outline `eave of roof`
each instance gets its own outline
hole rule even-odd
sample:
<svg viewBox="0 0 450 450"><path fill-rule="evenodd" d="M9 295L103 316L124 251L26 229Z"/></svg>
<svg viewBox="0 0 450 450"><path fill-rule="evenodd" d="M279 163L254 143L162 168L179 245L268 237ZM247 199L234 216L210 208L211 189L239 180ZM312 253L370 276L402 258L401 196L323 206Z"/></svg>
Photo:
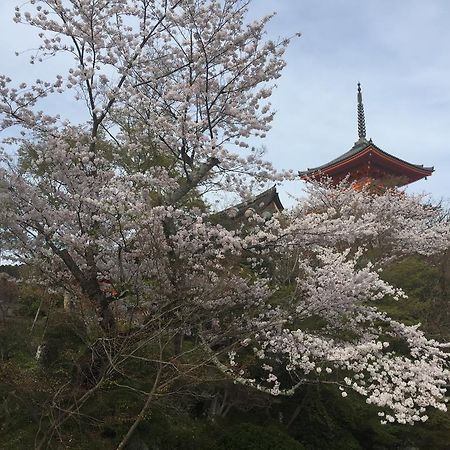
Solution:
<svg viewBox="0 0 450 450"><path fill-rule="evenodd" d="M434 167L425 167L422 165L418 165L410 163L392 155L382 150L371 141L364 140L357 141L355 144L349 151L329 162L318 167L299 172L299 175L303 178L320 173L331 171L338 168L340 166L350 162L355 161L360 157L366 155L368 149L373 149L375 154L378 153L380 156L405 168L413 171L418 172L424 176L430 176L434 170Z"/></svg>
<svg viewBox="0 0 450 450"><path fill-rule="evenodd" d="M248 209L252 208L256 211L263 209L270 205L273 201L279 211L282 211L284 208L279 198L279 196L275 186L274 186L262 192L256 196L238 204L230 207L220 212L219 214L226 214L234 212L233 217L238 217L245 214Z"/></svg>

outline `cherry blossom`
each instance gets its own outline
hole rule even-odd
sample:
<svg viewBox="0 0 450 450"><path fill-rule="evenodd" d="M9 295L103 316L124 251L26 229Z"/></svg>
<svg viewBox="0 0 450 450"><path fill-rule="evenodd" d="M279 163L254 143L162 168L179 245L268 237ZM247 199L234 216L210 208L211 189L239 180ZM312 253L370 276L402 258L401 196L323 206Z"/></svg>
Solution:
<svg viewBox="0 0 450 450"><path fill-rule="evenodd" d="M383 281L381 269L391 260L409 254L431 255L449 248L450 231L448 222L440 220L440 211L419 197L391 190L375 195L367 189L356 191L350 186L311 185L293 210L268 218L248 209L242 221L229 226L210 210L205 192L224 188L241 194L253 184L292 176L288 172L279 174L255 151L248 149L248 137L264 137L275 114L268 100L285 64L283 54L291 39L266 40L264 30L272 16L248 23L246 17L248 2L237 0L210 1L204 0L35 0L15 11L15 20L39 29L40 49L30 60L33 64L60 53L70 55L72 67L53 81L38 80L29 86L0 75L0 109L2 133L13 127L23 130L21 137L4 139L4 149L0 154L0 238L7 258L37 268L40 282L74 297L74 306L89 328L110 337L121 327L141 327L151 335L153 323L162 323L167 333L187 335L200 344L208 360L237 382L273 395L292 395L302 383L334 383L345 397L351 388L381 409L383 421L409 423L427 420L426 407L445 409L445 387L450 378L447 346L426 338L418 326L405 326L378 310L378 301L386 296L408 301L401 287ZM69 90L86 108L89 120L80 125L38 110L41 99ZM401 339L409 351L400 354L391 343ZM19 158L10 156L18 145Z"/></svg>

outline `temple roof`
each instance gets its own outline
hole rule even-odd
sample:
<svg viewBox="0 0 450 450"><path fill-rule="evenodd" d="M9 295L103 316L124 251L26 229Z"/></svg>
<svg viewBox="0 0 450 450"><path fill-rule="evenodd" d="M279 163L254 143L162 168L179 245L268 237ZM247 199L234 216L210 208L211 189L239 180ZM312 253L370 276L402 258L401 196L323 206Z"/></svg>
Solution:
<svg viewBox="0 0 450 450"><path fill-rule="evenodd" d="M276 205L274 206L281 212L284 208L279 198L279 196L275 186L272 187L249 199L231 207L223 211L224 213L228 212L233 209L236 211L235 217L242 215L250 208L255 210L259 214L263 212L272 205Z"/></svg>
<svg viewBox="0 0 450 450"><path fill-rule="evenodd" d="M397 178L396 186L401 186L431 175L434 170L434 167L426 167L408 162L390 154L377 147L371 140L366 140L366 132L364 108L362 98L361 86L358 82L357 103L357 112L358 140L350 150L325 164L299 172L301 179L330 177L334 182L342 180L345 176L350 175L350 181L354 181L367 179L378 180L389 178Z"/></svg>
<svg viewBox="0 0 450 450"><path fill-rule="evenodd" d="M221 218L227 221L231 220L235 223L246 217L244 216L248 210L254 210L257 214L262 215L267 212L271 214L282 211L284 209L275 186L272 187L249 199L238 204L232 206L216 214L216 218Z"/></svg>
<svg viewBox="0 0 450 450"><path fill-rule="evenodd" d="M392 155L384 151L375 145L372 141L362 140L360 138L350 150L334 159L320 166L313 168L309 168L305 171L298 172L303 179L313 175L317 175L325 171L329 171L342 165L340 163L355 161L359 155L365 154L366 150L370 148L374 150L374 154L378 154L384 156L386 159L408 168L418 171L423 172L424 176L430 176L434 170L434 167L424 167L423 165L413 164Z"/></svg>

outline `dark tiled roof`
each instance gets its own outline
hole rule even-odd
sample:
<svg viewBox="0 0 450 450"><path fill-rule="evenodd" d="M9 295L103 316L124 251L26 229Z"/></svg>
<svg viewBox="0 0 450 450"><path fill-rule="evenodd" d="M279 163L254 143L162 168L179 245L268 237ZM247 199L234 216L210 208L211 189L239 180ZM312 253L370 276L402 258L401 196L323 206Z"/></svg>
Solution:
<svg viewBox="0 0 450 450"><path fill-rule="evenodd" d="M230 217L234 219L244 216L246 211L249 209L253 209L255 212L260 213L264 212L273 202L278 210L282 211L284 208L280 200L275 186L274 186L262 192L256 196L249 199L236 205L234 205L218 213L219 215L224 216Z"/></svg>

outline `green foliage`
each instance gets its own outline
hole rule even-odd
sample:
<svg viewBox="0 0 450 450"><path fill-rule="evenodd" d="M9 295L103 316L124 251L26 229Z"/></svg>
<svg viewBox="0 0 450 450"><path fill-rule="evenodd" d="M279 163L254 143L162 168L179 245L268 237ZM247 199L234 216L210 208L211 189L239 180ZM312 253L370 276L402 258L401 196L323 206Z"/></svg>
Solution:
<svg viewBox="0 0 450 450"><path fill-rule="evenodd" d="M303 388L294 398L273 400L255 391L230 391L229 387L216 382L202 385L201 390L211 394L226 389L234 405L225 417L207 418L209 405L205 399L200 412L195 409L195 388L185 393L181 391L166 404L157 400L146 416L133 439L145 443L150 450L262 450L266 449L301 450L404 449L410 447L421 449L445 450L450 448L450 414L430 410L428 422L414 426L382 425L375 408L366 404L363 398L349 390L345 400L335 386L311 386ZM51 403L56 393L70 404L74 393L89 389L76 378L85 358L91 363L92 338L81 321L61 310L61 301L48 295L41 289L29 285L20 287L18 304L15 309L17 316L0 325L0 446L10 450L34 448L37 429L48 430L52 414ZM139 390L149 391L154 374L148 365L137 359L126 366L126 375L119 374L92 397L83 407L81 415L68 420L58 432L62 443L56 440L51 448L82 450L115 448L135 419L145 400ZM442 271L443 260L414 257L393 264L382 274L385 279L406 291L410 298L396 302L387 298L378 305L399 320L411 323L423 322L429 333L440 339L448 333L443 306L448 302L445 292L448 274ZM291 294L288 286L273 297L274 304L286 300ZM45 344L45 350L39 363L34 357L39 344ZM142 347L138 356L149 357L155 349ZM322 325L313 320L299 325L313 329ZM31 327L39 304L41 312L31 334ZM137 391L121 388L119 384L126 384ZM214 378L216 374L209 371L206 378ZM186 340L185 345L189 349L190 342ZM281 417L283 425L277 424Z"/></svg>
<svg viewBox="0 0 450 450"><path fill-rule="evenodd" d="M310 386L303 390L291 405L291 412L299 403L302 407L300 413L289 429L290 434L304 445L306 449L315 450L323 449L332 450L369 449L379 450L390 449L404 449L412 447L425 450L449 450L448 444L450 433L450 414L437 411L431 411L429 420L424 424L420 423L413 426L381 424L375 408L366 404L363 398L350 391L345 399L341 397L338 390L331 386Z"/></svg>
<svg viewBox="0 0 450 450"><path fill-rule="evenodd" d="M355 427L356 416L353 409L348 407L347 399L344 401L338 397L335 388L322 387L318 386L310 386L305 388L300 392L292 408L296 407L295 404L300 405L300 411L297 417L290 427L291 434L297 439L302 442L307 449L315 449L326 448L331 450L358 449L362 448L352 432Z"/></svg>
<svg viewBox="0 0 450 450"><path fill-rule="evenodd" d="M40 405L47 398L46 389L48 380L40 370L34 358L32 339L29 333L29 323L17 320L13 322L9 321L7 325L0 328L0 344L1 350L0 371L0 434L2 438L0 442L0 448L11 449L18 449L34 448L34 436L38 425Z"/></svg>
<svg viewBox="0 0 450 450"><path fill-rule="evenodd" d="M249 423L244 423L230 427L225 430L219 441L219 450L303 450L304 448L300 443L288 435L286 431L273 425L266 427Z"/></svg>
<svg viewBox="0 0 450 450"><path fill-rule="evenodd" d="M408 257L396 262L386 269L382 274L383 279L394 285L403 289L409 298L397 301L390 299L386 299L379 303L379 307L395 319L399 320L406 324L414 324L421 323L424 330L429 336L445 341L450 338L450 315L449 300L450 273L448 269L449 253L430 258L415 256Z"/></svg>
<svg viewBox="0 0 450 450"><path fill-rule="evenodd" d="M70 377L73 371L74 365L86 349L86 346L83 339L83 332L82 325L72 318L60 313L54 315L50 324L45 328L42 342L43 348L42 355L40 362L42 369L48 373L57 374L62 377Z"/></svg>
<svg viewBox="0 0 450 450"><path fill-rule="evenodd" d="M23 324L19 322L8 324L8 327L4 326L0 326L0 362L5 362L13 358L18 359L22 357L24 353L27 354L27 350L23 346Z"/></svg>
<svg viewBox="0 0 450 450"><path fill-rule="evenodd" d="M217 448L214 436L214 426L209 427L207 423L190 419L189 417L176 415L167 416L157 410L153 412L148 420L139 427L139 434L142 440L151 448L162 450L213 450Z"/></svg>
<svg viewBox="0 0 450 450"><path fill-rule="evenodd" d="M387 281L402 288L408 295L410 299L421 301L427 301L432 295L437 293L437 285L440 276L439 269L427 258L415 256L410 256L390 266L383 274L383 278Z"/></svg>

